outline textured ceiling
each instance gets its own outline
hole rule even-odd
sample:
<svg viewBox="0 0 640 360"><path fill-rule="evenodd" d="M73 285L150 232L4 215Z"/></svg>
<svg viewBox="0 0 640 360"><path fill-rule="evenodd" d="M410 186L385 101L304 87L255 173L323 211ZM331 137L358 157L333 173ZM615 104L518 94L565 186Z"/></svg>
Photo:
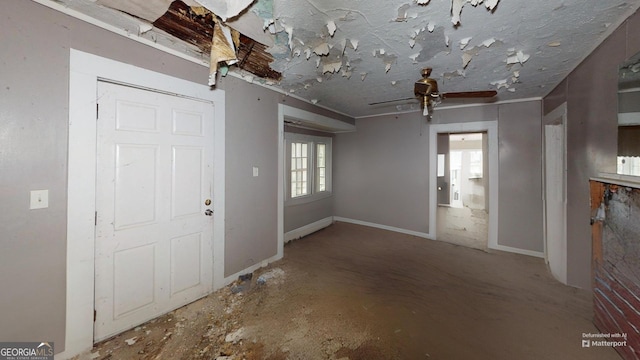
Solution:
<svg viewBox="0 0 640 360"><path fill-rule="evenodd" d="M367 104L412 96L414 80L420 78L419 71L424 66L434 67L433 76L439 80L440 90L446 92L491 89L498 89L498 101L544 96L570 72L603 38L612 25L617 25L623 17L638 6L638 1L606 0L531 1L525 0L502 0L490 11L483 3L476 6L466 3L462 9L458 27L452 23L452 1L432 0L424 6L411 1L317 1L276 0L274 6L276 19L293 28L293 52L302 51L302 56L294 56L284 47L274 54L278 60L274 67L285 75L281 85L284 89L355 116L409 109L411 105L394 103L376 107ZM324 41L333 46L328 55L320 58L313 53L308 61L304 51L319 45ZM335 73L323 72L323 64L338 62L343 66ZM332 20L338 29L330 36L326 24ZM358 40L357 50L349 45L352 39ZM344 39L348 39L346 50L342 51ZM465 69L463 56L469 61ZM319 58L320 66L315 68Z"/></svg>
<svg viewBox="0 0 640 360"><path fill-rule="evenodd" d="M270 66L282 74L282 81L273 85L288 93L354 117L402 111L419 110L419 103L410 100L374 105L368 104L413 97L413 82L420 78L420 69L426 66L433 67L433 75L443 92L470 91L492 89L498 90L497 101L542 97L550 91L625 18L640 6L640 0L576 0L554 1L504 0L388 0L365 1L311 0L258 0L239 17L253 17L253 32L269 25L264 34L271 46L267 50L276 59ZM122 28L127 28L126 14L94 4L92 0L57 0L65 5ZM192 48L168 40L168 46L191 55L198 52ZM150 30L143 35L159 39ZM252 81L262 81L254 77Z"/></svg>

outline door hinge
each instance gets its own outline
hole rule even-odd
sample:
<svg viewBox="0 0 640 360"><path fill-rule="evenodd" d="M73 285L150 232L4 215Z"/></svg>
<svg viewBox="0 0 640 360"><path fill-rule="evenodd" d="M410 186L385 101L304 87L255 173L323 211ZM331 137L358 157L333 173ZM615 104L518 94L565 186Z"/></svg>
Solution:
<svg viewBox="0 0 640 360"><path fill-rule="evenodd" d="M99 118L99 105L100 104L96 103L96 120L100 119Z"/></svg>
<svg viewBox="0 0 640 360"><path fill-rule="evenodd" d="M94 226L97 226L97 211L95 211L94 218Z"/></svg>
<svg viewBox="0 0 640 360"><path fill-rule="evenodd" d="M94 317L93 321L95 322L97 318L97 312L94 308Z"/></svg>

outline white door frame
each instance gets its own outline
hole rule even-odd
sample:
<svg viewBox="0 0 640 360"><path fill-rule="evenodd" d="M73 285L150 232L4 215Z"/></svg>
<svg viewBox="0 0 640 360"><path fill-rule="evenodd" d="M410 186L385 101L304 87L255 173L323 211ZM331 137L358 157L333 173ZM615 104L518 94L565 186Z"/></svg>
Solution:
<svg viewBox="0 0 640 360"><path fill-rule="evenodd" d="M497 121L489 121L445 124L431 124L429 127L429 187L429 230L428 237L432 239L437 239L436 227L437 219L437 133L470 133L487 132L489 144L488 154L489 164L489 215L488 248L506 251L523 253L524 250L503 246L498 244L498 199L499 195L498 186L499 175L498 166L499 162L498 151L498 138Z"/></svg>
<svg viewBox="0 0 640 360"><path fill-rule="evenodd" d="M55 358L68 358L89 350L93 347L94 276L95 209L96 177L96 97L98 80L103 79L190 97L210 101L215 104L214 139L214 191L213 277L212 282L214 291L224 285L224 256L225 152L225 121L224 90L211 91L209 87L79 51L70 49L69 108L67 238L67 271L65 343L65 350Z"/></svg>
<svg viewBox="0 0 640 360"><path fill-rule="evenodd" d="M542 154L543 162L543 226L544 252L544 257L554 278L567 285L567 225L566 221L567 209L567 128L566 120L567 118L567 104L565 102L553 110L543 118L542 136L543 140ZM549 245L547 213L547 201L546 196L549 185L547 182L547 158L546 153L548 145L548 141L546 133L547 126L561 126L562 136L562 144L560 144L562 153L562 182L560 192L562 195L562 217L559 219L562 236L558 243Z"/></svg>

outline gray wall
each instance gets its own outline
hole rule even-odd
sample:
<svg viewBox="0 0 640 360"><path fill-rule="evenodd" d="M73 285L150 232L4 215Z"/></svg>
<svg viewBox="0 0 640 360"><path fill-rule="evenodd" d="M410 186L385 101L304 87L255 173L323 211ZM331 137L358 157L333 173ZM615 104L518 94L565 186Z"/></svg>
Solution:
<svg viewBox="0 0 640 360"><path fill-rule="evenodd" d="M619 108L619 112L621 113L636 112L640 112L640 90L635 92L630 92L619 94L618 98Z"/></svg>
<svg viewBox="0 0 640 360"><path fill-rule="evenodd" d="M0 327L0 338L4 341L54 341L56 352L64 351L66 279L67 167L69 67L69 49L72 48L206 85L208 69L72 18L30 1L0 1L0 42L3 48L0 58L0 192L2 198L0 213L0 288L0 312L3 317ZM226 91L226 216L225 275L232 274L276 254L277 104L281 102L342 120L354 122L347 118L231 77L219 80L220 87ZM50 189L49 209L28 210L29 190ZM260 167L260 177L253 178L252 166Z"/></svg>
<svg viewBox="0 0 640 360"><path fill-rule="evenodd" d="M499 244L529 250L543 252L543 236L542 169L542 143L541 126L542 110L540 101L520 103L504 104L499 107L498 137L499 145L499 209L498 240Z"/></svg>
<svg viewBox="0 0 640 360"><path fill-rule="evenodd" d="M355 120L357 131L353 133L337 134L334 146L334 172L333 176L334 198L334 214L338 216L421 232L428 232L428 129L424 117L417 113L396 115Z"/></svg>
<svg viewBox="0 0 640 360"><path fill-rule="evenodd" d="M588 179L600 172L616 172L617 130L617 76L619 64L640 51L640 13L637 12L629 18L591 54L557 87L544 99L544 112L548 113L564 102L567 101L567 150L568 166L567 180L568 184L567 201L567 280L570 285L586 288L591 287L591 238L589 222L590 216Z"/></svg>
<svg viewBox="0 0 640 360"><path fill-rule="evenodd" d="M326 218L334 215L333 208L334 196L329 197L303 204L285 206L284 211L284 231L285 233Z"/></svg>
<svg viewBox="0 0 640 360"><path fill-rule="evenodd" d="M338 216L425 233L429 233L428 188L428 126L420 112L360 119L356 121L357 133L337 134L334 181L335 197L334 212ZM437 123L449 123L498 120L499 162L499 220L498 241L500 245L535 251L543 251L542 233L541 136L541 101L531 101L518 103L498 105L487 105L450 109L436 109L432 122Z"/></svg>
<svg viewBox="0 0 640 360"><path fill-rule="evenodd" d="M229 276L276 254L277 250L277 188L278 166L278 133L277 124L279 103L313 112L346 122L353 123L352 119L281 94L231 77L219 80L222 89L226 90L226 179L225 276ZM329 200L312 206L296 220L304 225L317 220L314 216L321 216L332 205ZM256 165L259 169L259 177L253 177L251 169ZM324 205L325 209L316 207Z"/></svg>

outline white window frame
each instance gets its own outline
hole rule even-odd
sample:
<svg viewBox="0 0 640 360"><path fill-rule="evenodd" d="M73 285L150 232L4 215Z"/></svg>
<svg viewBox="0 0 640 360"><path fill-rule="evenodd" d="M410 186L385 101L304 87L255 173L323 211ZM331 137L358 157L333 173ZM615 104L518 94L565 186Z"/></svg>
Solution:
<svg viewBox="0 0 640 360"><path fill-rule="evenodd" d="M483 170L483 165L484 167L483 160L484 154L482 149L475 150L468 150L469 162L469 179L480 179L484 177ZM474 162L474 156L479 156L479 160ZM474 172L471 170L476 170L478 171Z"/></svg>
<svg viewBox="0 0 640 360"><path fill-rule="evenodd" d="M295 205L307 203L319 200L328 197L332 195L332 138L294 133L286 132L285 137L284 175L285 183L285 206ZM292 155L291 144L299 142L307 143L308 157L308 172L307 176L308 194L291 198L291 159ZM317 179L316 175L317 167L317 159L316 146L319 144L325 144L325 191L317 191Z"/></svg>

